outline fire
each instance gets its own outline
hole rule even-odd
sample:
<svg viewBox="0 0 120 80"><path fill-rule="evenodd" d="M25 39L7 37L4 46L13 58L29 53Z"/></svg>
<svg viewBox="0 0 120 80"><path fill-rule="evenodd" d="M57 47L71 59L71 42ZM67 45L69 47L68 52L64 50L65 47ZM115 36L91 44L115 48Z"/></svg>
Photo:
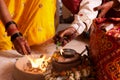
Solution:
<svg viewBox="0 0 120 80"><path fill-rule="evenodd" d="M60 54L63 55L64 50L62 49L60 49Z"/></svg>
<svg viewBox="0 0 120 80"><path fill-rule="evenodd" d="M45 55L38 58L32 57L27 56L27 57L31 64L31 67L35 69L40 69L42 71L40 72L45 72L49 63L51 59L51 57L47 58L46 57Z"/></svg>

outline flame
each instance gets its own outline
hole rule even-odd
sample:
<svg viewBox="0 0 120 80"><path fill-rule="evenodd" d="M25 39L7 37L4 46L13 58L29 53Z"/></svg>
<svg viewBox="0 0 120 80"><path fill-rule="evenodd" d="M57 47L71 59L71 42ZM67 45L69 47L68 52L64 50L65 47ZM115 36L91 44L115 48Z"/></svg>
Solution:
<svg viewBox="0 0 120 80"><path fill-rule="evenodd" d="M32 58L28 56L27 57L30 62L32 66L32 68L37 68L41 70L43 72L45 72L47 68L48 64L51 59L51 57L47 58L46 57L45 55L39 58L33 58L32 56Z"/></svg>
<svg viewBox="0 0 120 80"><path fill-rule="evenodd" d="M60 54L63 55L64 50L62 49L60 49Z"/></svg>

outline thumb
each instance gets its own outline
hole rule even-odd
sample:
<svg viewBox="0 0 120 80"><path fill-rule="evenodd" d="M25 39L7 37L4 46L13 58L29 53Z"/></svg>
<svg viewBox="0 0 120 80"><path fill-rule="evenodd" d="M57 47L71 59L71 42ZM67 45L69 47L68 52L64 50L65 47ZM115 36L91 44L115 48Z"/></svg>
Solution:
<svg viewBox="0 0 120 80"><path fill-rule="evenodd" d="M99 13L98 17L100 18L104 17L107 12L104 10L103 10Z"/></svg>

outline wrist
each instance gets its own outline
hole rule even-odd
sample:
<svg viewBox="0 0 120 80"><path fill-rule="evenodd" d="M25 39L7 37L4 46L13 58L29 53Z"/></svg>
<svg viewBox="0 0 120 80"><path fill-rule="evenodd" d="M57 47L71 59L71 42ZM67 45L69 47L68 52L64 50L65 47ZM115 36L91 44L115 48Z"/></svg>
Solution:
<svg viewBox="0 0 120 80"><path fill-rule="evenodd" d="M17 37L22 37L23 36L22 33L18 32L16 34L15 32L12 36L11 34L11 39L12 43Z"/></svg>
<svg viewBox="0 0 120 80"><path fill-rule="evenodd" d="M81 26L77 24L72 24L71 26L74 28L79 35L87 28L85 26Z"/></svg>
<svg viewBox="0 0 120 80"><path fill-rule="evenodd" d="M7 35L10 36L14 34L19 32L19 31L16 26L13 26L13 24L11 25L10 26L7 30Z"/></svg>
<svg viewBox="0 0 120 80"><path fill-rule="evenodd" d="M74 32L76 32L76 29L72 26L70 26L69 29Z"/></svg>
<svg viewBox="0 0 120 80"><path fill-rule="evenodd" d="M12 24L14 26L12 27L17 27L17 24L13 21L8 21L7 23L6 21L5 28L6 30L10 28Z"/></svg>
<svg viewBox="0 0 120 80"><path fill-rule="evenodd" d="M6 31L8 36L10 36L14 34L15 33L19 32L17 28L17 24L13 21L10 21L6 23L5 26Z"/></svg>

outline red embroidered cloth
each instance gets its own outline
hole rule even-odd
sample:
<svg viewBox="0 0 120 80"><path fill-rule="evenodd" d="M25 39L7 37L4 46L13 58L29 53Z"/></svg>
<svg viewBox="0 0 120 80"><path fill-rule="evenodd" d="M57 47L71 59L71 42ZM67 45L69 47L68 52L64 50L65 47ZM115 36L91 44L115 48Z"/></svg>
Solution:
<svg viewBox="0 0 120 80"><path fill-rule="evenodd" d="M94 22L94 27L91 28L90 41L90 52L91 58L93 62L96 72L97 80L120 80L120 25L120 21L112 21L109 19L104 19L103 22L99 23L95 21ZM105 31L105 27L110 24L114 25L115 26L111 29L107 31Z"/></svg>
<svg viewBox="0 0 120 80"><path fill-rule="evenodd" d="M67 8L72 12L70 13L77 14L79 10L79 8L80 2L83 0L62 0L62 2L66 7Z"/></svg>

